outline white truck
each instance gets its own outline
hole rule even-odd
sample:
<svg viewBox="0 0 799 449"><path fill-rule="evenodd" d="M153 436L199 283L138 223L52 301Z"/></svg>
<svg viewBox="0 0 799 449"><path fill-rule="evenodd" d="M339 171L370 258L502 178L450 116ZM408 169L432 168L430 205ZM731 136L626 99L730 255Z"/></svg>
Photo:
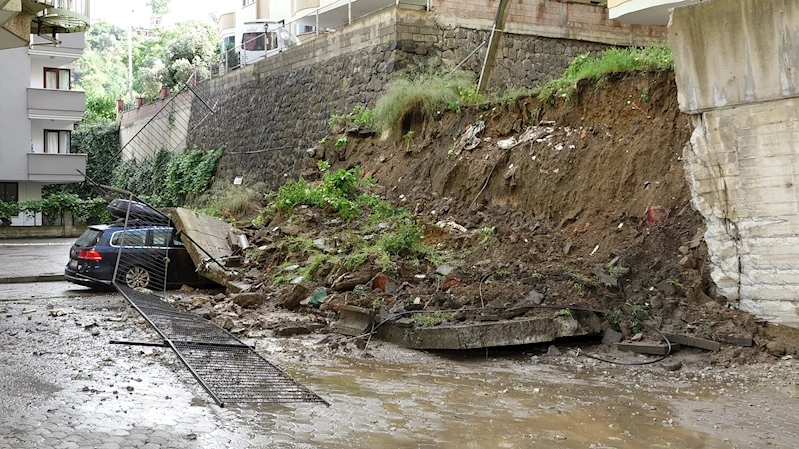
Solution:
<svg viewBox="0 0 799 449"><path fill-rule="evenodd" d="M250 22L245 22L242 27L241 44L238 49L241 66L251 64L259 60L289 48L300 45L300 41L285 28L283 22L279 22L264 20Z"/></svg>

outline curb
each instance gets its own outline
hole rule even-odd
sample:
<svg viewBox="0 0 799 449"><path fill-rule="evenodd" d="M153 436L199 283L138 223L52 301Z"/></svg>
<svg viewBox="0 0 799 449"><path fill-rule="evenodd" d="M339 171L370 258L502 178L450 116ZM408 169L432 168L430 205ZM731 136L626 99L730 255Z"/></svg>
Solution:
<svg viewBox="0 0 799 449"><path fill-rule="evenodd" d="M0 284L24 283L47 282L53 282L64 281L65 279L63 274L54 275L23 276L15 277L0 278Z"/></svg>

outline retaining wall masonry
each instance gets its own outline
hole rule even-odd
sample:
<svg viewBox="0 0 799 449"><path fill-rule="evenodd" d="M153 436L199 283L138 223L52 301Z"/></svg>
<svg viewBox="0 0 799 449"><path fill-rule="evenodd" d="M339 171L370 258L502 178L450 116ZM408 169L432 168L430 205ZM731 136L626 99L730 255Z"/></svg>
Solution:
<svg viewBox="0 0 799 449"><path fill-rule="evenodd" d="M328 119L333 114L347 113L360 103L372 107L392 77L433 60L435 65L451 68L458 64L488 36L488 30L460 27L431 13L391 9L331 35L323 37L198 86L197 90L207 103L217 105L215 114L201 122L204 105L195 99L189 126L188 145L209 148L225 147L226 151L220 163L220 177L244 175L248 182L263 182L271 189L300 175L300 163L304 150L314 145L329 132ZM604 49L607 45L584 41L551 38L518 34L506 34L500 42L501 48L492 80L492 90L499 92L521 86L528 86L560 76L575 56ZM488 46L483 46L462 68L478 74Z"/></svg>

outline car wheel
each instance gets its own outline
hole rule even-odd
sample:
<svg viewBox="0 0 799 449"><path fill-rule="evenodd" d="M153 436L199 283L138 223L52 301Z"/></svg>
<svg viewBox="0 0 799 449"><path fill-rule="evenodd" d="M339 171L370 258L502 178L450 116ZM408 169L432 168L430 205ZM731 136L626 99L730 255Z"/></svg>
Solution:
<svg viewBox="0 0 799 449"><path fill-rule="evenodd" d="M125 276L126 285L130 288L147 288L150 282L150 273L145 269L141 267L136 266L129 269Z"/></svg>

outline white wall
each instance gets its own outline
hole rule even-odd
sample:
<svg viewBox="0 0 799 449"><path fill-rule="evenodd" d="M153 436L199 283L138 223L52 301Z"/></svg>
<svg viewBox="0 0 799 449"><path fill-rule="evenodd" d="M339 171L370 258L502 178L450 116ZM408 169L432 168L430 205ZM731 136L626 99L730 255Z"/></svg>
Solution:
<svg viewBox="0 0 799 449"><path fill-rule="evenodd" d="M30 149L30 140L31 132L27 109L27 88L30 82L30 61L27 51L27 47L0 51L0 180L7 181L14 181L27 180L27 154Z"/></svg>

